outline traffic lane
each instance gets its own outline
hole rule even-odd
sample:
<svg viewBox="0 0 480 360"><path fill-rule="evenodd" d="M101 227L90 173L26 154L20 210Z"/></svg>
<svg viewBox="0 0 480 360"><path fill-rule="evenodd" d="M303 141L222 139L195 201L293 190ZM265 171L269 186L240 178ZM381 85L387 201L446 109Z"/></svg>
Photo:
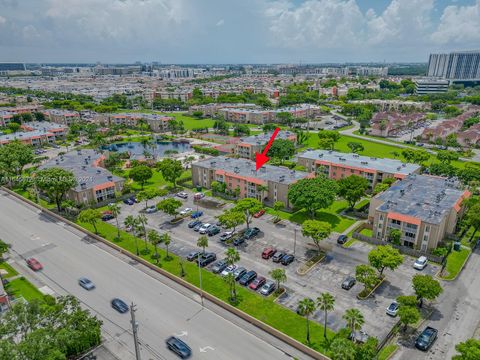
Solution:
<svg viewBox="0 0 480 360"><path fill-rule="evenodd" d="M130 328L129 317L118 314L110 307L110 299L117 296L127 301L136 301L139 309L137 317L140 327L140 340L165 356L170 356L169 352L165 350L164 339L177 331L188 331L188 342L194 350L195 358L222 359L228 358L233 359L253 358L266 359L286 357L282 352L211 312L205 309L201 311L200 305L117 258L80 239L70 231L41 216L22 205L4 197L1 202L0 209L3 216L0 229L14 246L15 251L25 255L33 255L46 266L43 271L36 274L43 281L54 288L62 287L63 291L78 296L88 306L93 308L125 330ZM92 278L98 288L91 292L85 291L77 285L78 277L87 274L89 269ZM207 353L200 353L199 348L211 345L215 350L206 349ZM21 228L17 229L20 222Z"/></svg>

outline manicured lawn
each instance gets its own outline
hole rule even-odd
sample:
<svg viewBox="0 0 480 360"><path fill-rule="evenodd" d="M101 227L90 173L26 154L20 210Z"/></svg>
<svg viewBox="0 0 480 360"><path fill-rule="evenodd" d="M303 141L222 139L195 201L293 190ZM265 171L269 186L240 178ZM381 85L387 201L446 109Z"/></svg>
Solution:
<svg viewBox="0 0 480 360"><path fill-rule="evenodd" d="M36 202L36 197L32 197L29 192L29 191L18 188L14 188L13 191L25 198L30 200ZM55 208L57 206L54 204L50 204L46 201L40 198L40 202L39 204L43 207L49 209Z"/></svg>
<svg viewBox="0 0 480 360"><path fill-rule="evenodd" d="M0 265L0 269L6 270L7 274L2 276L5 279L18 275L18 272L11 266L6 262L1 262Z"/></svg>
<svg viewBox="0 0 480 360"><path fill-rule="evenodd" d="M198 119L194 118L182 113L167 113L166 115L175 117L177 121L178 120L182 120L184 124L185 129L190 130L192 129L205 127L212 128L215 121L212 119Z"/></svg>
<svg viewBox="0 0 480 360"><path fill-rule="evenodd" d="M454 279L462 269L465 262L471 251L469 248L461 247L461 251L457 251L453 250L450 254L447 259L447 263L446 267L447 275L442 278L449 280Z"/></svg>
<svg viewBox="0 0 480 360"><path fill-rule="evenodd" d="M377 360L386 360L398 349L398 345L394 344L389 344L382 348L380 352L379 351Z"/></svg>
<svg viewBox="0 0 480 360"><path fill-rule="evenodd" d="M237 285L238 302L234 306L305 344L306 329L305 319L288 309L274 302L270 297L266 298L243 287ZM222 278L202 268L202 280L204 290L228 303L229 295L228 287ZM121 237L120 241L114 241L117 232L115 226L100 221L97 225L100 235L129 251L135 254L136 250L134 237L131 234L121 231ZM171 273L179 276L181 270L178 256L173 255L171 260L165 260L166 253L164 249L159 249L160 259L158 266ZM198 267L193 263L184 260L184 269L186 273L184 280L199 287L199 282ZM319 323L311 322L311 337L314 341L312 347L319 351L324 352L323 344L317 339L323 339L323 328ZM151 257L154 252L153 246L146 244L150 254L144 255L140 255L146 260L155 264L156 260ZM139 239L138 242L140 251L146 248L143 239ZM86 224L79 224L89 230L93 232L93 226ZM335 334L328 329L328 336L331 337Z"/></svg>
<svg viewBox="0 0 480 360"><path fill-rule="evenodd" d="M17 298L22 297L27 301L31 301L33 299L42 299L43 295L36 287L32 285L29 281L22 277L20 277L8 283L5 287L6 291L11 295Z"/></svg>
<svg viewBox="0 0 480 360"><path fill-rule="evenodd" d="M370 200L368 199L363 199L360 201L356 204L355 203L354 209L357 210L361 209L363 207L368 204L369 204Z"/></svg>
<svg viewBox="0 0 480 360"><path fill-rule="evenodd" d="M156 189L169 185L169 186L173 185L165 180L160 172L154 169L151 170L153 170L153 174L152 178L147 181L144 185L144 189L152 188ZM138 183L134 182L131 183L132 189L132 190L136 191L140 191L142 186ZM186 170L188 171L184 171L180 178L184 178L190 176L191 176L191 170ZM124 178L128 178L129 169L124 174Z"/></svg>
<svg viewBox="0 0 480 360"><path fill-rule="evenodd" d="M343 246L345 248L347 248L353 245L357 240L353 238L350 237L352 235L349 235L349 239Z"/></svg>
<svg viewBox="0 0 480 360"><path fill-rule="evenodd" d="M370 237L374 236L373 235L373 230L371 229L365 228L361 230L360 233L360 234Z"/></svg>

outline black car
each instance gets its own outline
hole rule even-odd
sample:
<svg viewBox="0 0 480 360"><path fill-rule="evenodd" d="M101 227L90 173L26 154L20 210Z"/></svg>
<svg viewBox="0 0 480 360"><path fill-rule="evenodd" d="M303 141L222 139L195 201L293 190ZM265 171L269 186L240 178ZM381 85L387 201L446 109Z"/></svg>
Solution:
<svg viewBox="0 0 480 360"><path fill-rule="evenodd" d="M286 265L288 265L294 261L294 255L288 254L284 256L283 256L281 260L282 265L288 266Z"/></svg>
<svg viewBox="0 0 480 360"><path fill-rule="evenodd" d="M247 286L257 277L257 273L255 271L251 270L243 275L240 279L239 282L241 285Z"/></svg>
<svg viewBox="0 0 480 360"><path fill-rule="evenodd" d="M220 232L220 228L214 225L210 227L209 228L207 231L208 236L213 236L219 233Z"/></svg>
<svg viewBox="0 0 480 360"><path fill-rule="evenodd" d="M233 244L236 246L243 244L245 242L245 238L243 237L239 237L237 238L233 241Z"/></svg>
<svg viewBox="0 0 480 360"><path fill-rule="evenodd" d="M198 257L197 262L198 263L200 267L204 267L216 260L216 255L217 254L209 252L211 253L205 253Z"/></svg>
<svg viewBox="0 0 480 360"><path fill-rule="evenodd" d="M129 306L122 300L118 298L114 298L111 302L111 306L116 310L121 313L125 313L129 311Z"/></svg>
<svg viewBox="0 0 480 360"><path fill-rule="evenodd" d="M122 201L124 202L124 203L128 205L133 205L134 203L134 201L132 199L128 198Z"/></svg>
<svg viewBox="0 0 480 360"><path fill-rule="evenodd" d="M272 261L276 263L279 263L286 254L283 252L276 252L272 257Z"/></svg>
<svg viewBox="0 0 480 360"><path fill-rule="evenodd" d="M102 215L101 220L103 221L107 221L115 218L114 217L112 214L104 214L106 215Z"/></svg>
<svg viewBox="0 0 480 360"><path fill-rule="evenodd" d="M198 258L201 253L200 251L194 251L190 252L187 256L187 260L189 261L193 261Z"/></svg>
<svg viewBox="0 0 480 360"><path fill-rule="evenodd" d="M258 227L253 227L248 229L244 232L243 237L245 240L248 240L256 236L260 231Z"/></svg>
<svg viewBox="0 0 480 360"><path fill-rule="evenodd" d="M240 280L247 271L246 270L244 267L238 267L233 273L234 276L236 281Z"/></svg>
<svg viewBox="0 0 480 360"><path fill-rule="evenodd" d="M337 239L337 244L343 245L344 244L348 241L348 237L345 235L340 235Z"/></svg>
<svg viewBox="0 0 480 360"><path fill-rule="evenodd" d="M184 342L176 337L172 336L166 340L167 347L176 354L183 359L190 357L192 352L190 347Z"/></svg>
<svg viewBox="0 0 480 360"><path fill-rule="evenodd" d="M211 267L213 273L217 274L223 271L228 265L225 260L221 260L212 265L212 269Z"/></svg>
<svg viewBox="0 0 480 360"><path fill-rule="evenodd" d="M342 283L341 287L346 290L348 290L352 288L356 283L356 279L355 278L351 276L347 276L343 282Z"/></svg>
<svg viewBox="0 0 480 360"><path fill-rule="evenodd" d="M415 346L419 349L423 351L426 351L432 346L436 339L438 335L438 330L434 328L430 327L426 327L422 332L417 338L415 342Z"/></svg>
<svg viewBox="0 0 480 360"><path fill-rule="evenodd" d="M198 220L194 220L190 222L189 221L188 226L189 228L193 228L202 223L202 222Z"/></svg>

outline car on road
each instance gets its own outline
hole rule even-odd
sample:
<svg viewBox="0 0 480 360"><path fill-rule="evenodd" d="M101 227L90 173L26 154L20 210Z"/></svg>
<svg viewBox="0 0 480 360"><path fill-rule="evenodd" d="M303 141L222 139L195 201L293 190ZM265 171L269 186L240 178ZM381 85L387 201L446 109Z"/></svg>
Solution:
<svg viewBox="0 0 480 360"><path fill-rule="evenodd" d="M81 277L78 281L79 285L85 289L87 290L91 290L95 288L95 286L93 282L87 278L85 277Z"/></svg>
<svg viewBox="0 0 480 360"><path fill-rule="evenodd" d="M213 225L208 228L207 233L209 236L213 236L219 233L221 230L220 228L214 225Z"/></svg>
<svg viewBox="0 0 480 360"><path fill-rule="evenodd" d="M192 261L196 260L201 253L200 251L193 251L189 253L186 258L188 261Z"/></svg>
<svg viewBox="0 0 480 360"><path fill-rule="evenodd" d="M193 228L198 225L203 223L199 220L194 220L188 223L188 228Z"/></svg>
<svg viewBox="0 0 480 360"><path fill-rule="evenodd" d="M211 252L206 252L208 253L202 254L197 258L197 263L198 263L200 267L204 267L208 265L216 260L216 254Z"/></svg>
<svg viewBox="0 0 480 360"><path fill-rule="evenodd" d="M232 231L227 231L225 232L219 237L220 241L225 241L229 239L233 236L234 232Z"/></svg>
<svg viewBox="0 0 480 360"><path fill-rule="evenodd" d="M396 303L395 301L391 303L386 310L386 314L391 316L393 317L397 316L398 310L399 310L399 306L397 302Z"/></svg>
<svg viewBox="0 0 480 360"><path fill-rule="evenodd" d="M294 255L290 254L286 254L288 255L283 256L281 260L281 264L286 266L290 264L294 261Z"/></svg>
<svg viewBox="0 0 480 360"><path fill-rule="evenodd" d="M260 231L258 227L254 227L246 230L243 235L243 238L245 238L245 240L248 240L256 236Z"/></svg>
<svg viewBox="0 0 480 360"><path fill-rule="evenodd" d="M205 194L204 194L200 192L196 193L194 196L194 200L199 200L205 197Z"/></svg>
<svg viewBox="0 0 480 360"><path fill-rule="evenodd" d="M265 283L266 282L266 278L262 276L257 276L254 281L250 283L249 288L255 291L256 291L262 287Z"/></svg>
<svg viewBox="0 0 480 360"><path fill-rule="evenodd" d="M340 235L337 239L337 244L343 245L344 244L348 241L348 239L347 235Z"/></svg>
<svg viewBox="0 0 480 360"><path fill-rule="evenodd" d="M192 212L193 209L189 208L186 208L182 210L178 213L181 215L185 215L191 212Z"/></svg>
<svg viewBox="0 0 480 360"><path fill-rule="evenodd" d="M267 296L271 294L276 288L276 284L274 281L270 280L269 280L261 287L260 292L262 295Z"/></svg>
<svg viewBox="0 0 480 360"><path fill-rule="evenodd" d="M238 246L244 243L245 242L245 238L243 237L239 237L235 239L234 238L233 245Z"/></svg>
<svg viewBox="0 0 480 360"><path fill-rule="evenodd" d="M272 261L276 263L279 263L286 254L283 252L276 252L272 257Z"/></svg>
<svg viewBox="0 0 480 360"><path fill-rule="evenodd" d="M199 232L200 228L205 224L203 222L199 222L196 226L195 225L193 229L195 232Z"/></svg>
<svg viewBox="0 0 480 360"><path fill-rule="evenodd" d="M173 336L172 336L166 340L167 348L176 354L181 358L183 359L187 358L191 356L192 352L191 348L184 342L178 338Z"/></svg>
<svg viewBox="0 0 480 360"><path fill-rule="evenodd" d="M208 230L212 225L213 224L207 223L204 224L200 227L199 232L201 234L206 234Z"/></svg>
<svg viewBox="0 0 480 360"><path fill-rule="evenodd" d="M222 272L227 266L227 264L225 260L220 260L213 264L211 269L213 273L217 274Z"/></svg>
<svg viewBox="0 0 480 360"><path fill-rule="evenodd" d="M187 199L188 197L188 193L184 192L180 192L176 194L176 196L183 199Z"/></svg>
<svg viewBox="0 0 480 360"><path fill-rule="evenodd" d="M233 273L234 276L237 281L246 273L246 268L242 267L238 267Z"/></svg>
<svg viewBox="0 0 480 360"><path fill-rule="evenodd" d="M265 248L262 253L261 256L263 259L267 259L267 260L271 258L276 252L277 251L273 248L269 247L267 248Z"/></svg>
<svg viewBox="0 0 480 360"><path fill-rule="evenodd" d="M438 334L438 330L432 327L427 326L420 334L417 338L415 342L415 347L423 351L427 351L433 344L437 338Z"/></svg>
<svg viewBox="0 0 480 360"><path fill-rule="evenodd" d="M342 283L341 287L343 288L341 289L350 290L356 283L356 279L352 276L347 276Z"/></svg>
<svg viewBox="0 0 480 360"><path fill-rule="evenodd" d="M124 198L123 203L129 205L134 205L135 202L131 199L129 198L125 199Z"/></svg>
<svg viewBox="0 0 480 360"><path fill-rule="evenodd" d="M106 215L102 215L101 220L104 221L108 221L115 218L114 217L112 214L104 214Z"/></svg>
<svg viewBox="0 0 480 360"><path fill-rule="evenodd" d="M252 282L254 281L257 276L257 273L254 271L252 270L247 272L240 278L239 283L240 285L247 286Z"/></svg>
<svg viewBox="0 0 480 360"><path fill-rule="evenodd" d="M263 215L265 214L265 209L262 209L260 210L252 216L255 218L259 218Z"/></svg>
<svg viewBox="0 0 480 360"><path fill-rule="evenodd" d="M26 261L28 267L34 271L38 271L43 269L43 267L42 265L37 259L33 258L28 258Z"/></svg>
<svg viewBox="0 0 480 360"><path fill-rule="evenodd" d="M125 313L129 311L129 306L122 300L118 298L114 298L111 302L111 306L116 310L121 313Z"/></svg>
<svg viewBox="0 0 480 360"><path fill-rule="evenodd" d="M416 270L422 270L427 266L428 262L428 261L427 257L424 256L420 256L415 262L413 266Z"/></svg>
<svg viewBox="0 0 480 360"><path fill-rule="evenodd" d="M146 208L145 212L148 214L155 213L159 210L155 207L157 206L151 206L147 208Z"/></svg>
<svg viewBox="0 0 480 360"><path fill-rule="evenodd" d="M227 275L231 273L233 274L236 269L237 269L237 265L233 264L228 266L221 272L221 276L224 277L228 276Z"/></svg>
<svg viewBox="0 0 480 360"><path fill-rule="evenodd" d="M196 211L191 214L191 218L194 219L201 217L203 214L203 212L201 211Z"/></svg>

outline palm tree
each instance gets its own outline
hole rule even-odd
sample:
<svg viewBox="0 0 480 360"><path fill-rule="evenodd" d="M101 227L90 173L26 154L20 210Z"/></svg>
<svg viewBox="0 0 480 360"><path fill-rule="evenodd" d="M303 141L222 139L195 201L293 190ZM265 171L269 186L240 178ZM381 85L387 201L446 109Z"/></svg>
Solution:
<svg viewBox="0 0 480 360"><path fill-rule="evenodd" d="M208 237L204 235L200 237L199 237L197 241L197 246L203 248L203 254L205 254L205 248L208 247Z"/></svg>
<svg viewBox="0 0 480 360"><path fill-rule="evenodd" d="M162 241L166 248L166 255L165 260L169 260L170 259L169 252L168 248L171 242L171 238L170 234L166 233L165 232L162 236Z"/></svg>
<svg viewBox="0 0 480 360"><path fill-rule="evenodd" d="M261 195L261 200L262 206L265 198L264 194L267 190L268 192L268 186L264 185L258 185L257 188L257 193L258 191Z"/></svg>
<svg viewBox="0 0 480 360"><path fill-rule="evenodd" d="M324 311L324 338L327 339L327 317L328 311L333 311L335 302L335 298L329 293L325 292L321 293L319 297L317 297L317 305L320 310Z"/></svg>
<svg viewBox="0 0 480 360"><path fill-rule="evenodd" d="M316 304L315 303L312 299L308 298L305 298L299 302L298 307L298 312L303 316L305 316L306 320L306 340L309 345L310 343L310 336L309 319L310 315L312 315L316 308Z"/></svg>
<svg viewBox="0 0 480 360"><path fill-rule="evenodd" d="M111 211L112 217L113 215L116 220L117 230L117 240L120 240L120 229L118 217L120 213L121 210L119 205L116 203L112 203L108 205L108 209Z"/></svg>
<svg viewBox="0 0 480 360"><path fill-rule="evenodd" d="M157 231L152 229L153 230L149 230L147 235L148 239L149 242L153 245L155 250L155 254L154 256L156 260L157 264L159 260L158 247L157 247L162 241L162 237Z"/></svg>
<svg viewBox="0 0 480 360"><path fill-rule="evenodd" d="M347 309L344 315L343 314L343 319L347 321L347 325L349 328L351 332L351 337L355 338L354 337L355 330L360 330L365 321L364 322L364 317L362 313L357 309L355 308L350 308L352 309Z"/></svg>
<svg viewBox="0 0 480 360"><path fill-rule="evenodd" d="M128 215L125 219L124 221L124 225L127 227L130 227L132 230L133 236L135 241L136 253L137 257L139 255L138 240L136 234L138 223L138 219L136 218L132 215Z"/></svg>
<svg viewBox="0 0 480 360"><path fill-rule="evenodd" d="M234 274L231 272L224 277L224 281L229 285L230 293L230 302L235 303L237 299L236 288L236 280Z"/></svg>
<svg viewBox="0 0 480 360"><path fill-rule="evenodd" d="M150 143L150 137L143 136L140 140L140 142L144 148L145 150L147 147Z"/></svg>
<svg viewBox="0 0 480 360"><path fill-rule="evenodd" d="M278 268L270 271L269 273L273 280L276 281L277 285L277 291L281 290L280 289L280 283L285 282L286 282L287 278L286 274L284 269L280 268Z"/></svg>
<svg viewBox="0 0 480 360"><path fill-rule="evenodd" d="M136 219L137 219L139 225L142 226L144 237L145 248L144 253L147 254L148 254L148 248L147 243L146 230L145 225L147 224L148 220L148 218L143 214L139 214Z"/></svg>
<svg viewBox="0 0 480 360"><path fill-rule="evenodd" d="M226 257L225 258L225 262L226 262L228 266L234 265L236 263L240 261L240 254L235 248L231 247L232 248L228 248L225 252ZM225 281L229 284L230 290L230 300L233 302L237 301L236 300L236 282L235 278L231 272L225 279Z"/></svg>

